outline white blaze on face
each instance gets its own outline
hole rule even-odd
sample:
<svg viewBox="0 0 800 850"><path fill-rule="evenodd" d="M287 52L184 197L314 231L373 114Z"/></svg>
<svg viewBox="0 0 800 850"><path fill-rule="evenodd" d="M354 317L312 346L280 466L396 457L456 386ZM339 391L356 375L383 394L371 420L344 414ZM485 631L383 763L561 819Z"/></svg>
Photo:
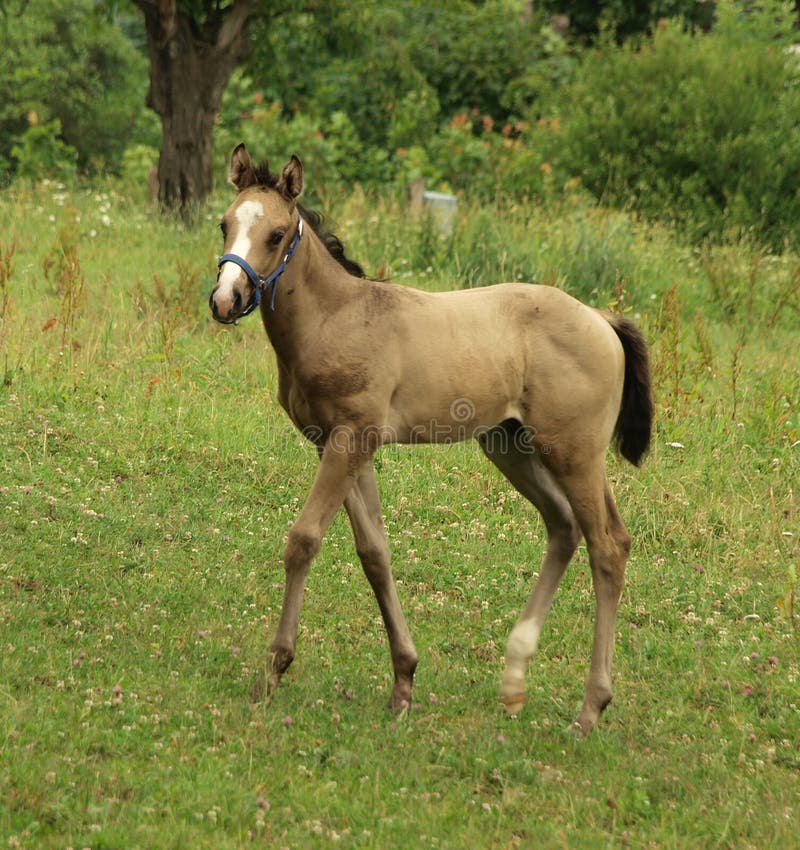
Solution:
<svg viewBox="0 0 800 850"><path fill-rule="evenodd" d="M237 209L234 216L237 223L236 237L232 245L227 249L226 253L232 253L247 260L252 245L250 233L253 227L264 214L263 206L259 201L249 200L242 203ZM218 303L226 299L233 303L233 287L238 278L245 274L237 264L227 261L221 268L217 289L217 296Z"/></svg>

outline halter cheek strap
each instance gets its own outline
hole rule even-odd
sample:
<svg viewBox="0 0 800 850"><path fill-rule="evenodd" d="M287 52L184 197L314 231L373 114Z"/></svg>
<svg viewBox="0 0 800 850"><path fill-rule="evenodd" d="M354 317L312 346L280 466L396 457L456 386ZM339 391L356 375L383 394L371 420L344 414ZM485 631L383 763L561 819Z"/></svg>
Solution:
<svg viewBox="0 0 800 850"><path fill-rule="evenodd" d="M232 262L240 267L245 273L253 285L254 291L253 298L242 313L235 321L250 314L261 304L261 293L271 286L270 309L274 311L277 287L277 281L283 273L296 251L304 230L304 220L300 217L295 235L283 259L276 269L268 276L259 275L248 262L245 258L233 253L228 253L221 256L218 262L218 270L227 262Z"/></svg>

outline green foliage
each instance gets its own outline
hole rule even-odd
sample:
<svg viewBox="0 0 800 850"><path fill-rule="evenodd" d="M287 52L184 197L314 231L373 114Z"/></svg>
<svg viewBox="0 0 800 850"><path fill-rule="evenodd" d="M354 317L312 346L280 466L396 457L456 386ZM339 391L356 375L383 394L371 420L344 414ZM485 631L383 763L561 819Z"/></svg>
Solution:
<svg viewBox="0 0 800 850"><path fill-rule="evenodd" d="M39 173L47 167L46 160L39 166L29 159L40 148L46 156L52 146L44 145L43 136L54 130L63 152L71 148L77 155L77 166L82 169L117 168L127 143L146 140L153 142L152 124L144 120L143 105L147 82L146 62L119 30L101 15L92 0L31 0L24 4L22 13L10 11L3 19L3 61L0 67L0 160L9 161L11 145L18 144L30 129L34 138L21 142L27 172Z"/></svg>
<svg viewBox="0 0 800 850"><path fill-rule="evenodd" d="M46 178L65 181L73 179L77 172L76 165L78 154L74 148L63 141L60 120L55 119L45 124L33 123L21 136L18 143L12 146L10 153L15 165L15 172L20 177L37 180Z"/></svg>
<svg viewBox="0 0 800 850"><path fill-rule="evenodd" d="M325 178L312 192L322 193L343 190L357 184L381 185L391 181L393 176L386 151L379 147L364 148L348 115L340 111L335 112L322 121L302 113L286 118L278 102L267 103L260 92L253 90L252 80L237 72L225 94L215 139L215 160L223 164L226 174L228 158L234 145L243 140L256 156L269 153L273 170L279 169L292 154L299 155L309 173L324 174ZM263 139L269 139L269 149L264 151Z"/></svg>
<svg viewBox="0 0 800 850"><path fill-rule="evenodd" d="M395 105L388 130L387 143L389 149L394 151L415 145L423 147L432 140L438 129L438 122L441 109L435 88L423 81L418 88L409 90Z"/></svg>
<svg viewBox="0 0 800 850"><path fill-rule="evenodd" d="M159 153L157 149L148 145L140 144L132 144L125 149L122 159L120 175L124 183L132 187L137 186L141 188L147 185L147 180L151 169L157 166Z"/></svg>
<svg viewBox="0 0 800 850"><path fill-rule="evenodd" d="M800 61L785 49L793 18L785 4L767 3L763 12L744 14L736 3L720 4L718 25L711 33L693 36L672 22L659 28L653 39L636 48L630 45L619 48L608 41L586 54L574 81L553 94L538 108L560 119L543 127L531 143L553 164L560 181L579 175L586 187L605 203L637 209L651 217L679 221L694 237L751 230L776 247L795 236L796 223L800 220L800 140L794 130L800 105Z"/></svg>
<svg viewBox="0 0 800 850"><path fill-rule="evenodd" d="M232 121L222 120L225 152L240 138L269 141L284 156L297 151L316 166L320 186L336 191L350 183L372 186L394 183L399 188L422 176L428 188L456 191L474 199L556 197L582 187L605 205L635 209L650 218L679 223L692 240L747 233L777 249L793 238L800 215L800 143L793 127L800 105L800 62L786 48L794 15L785 4L772 1L752 7L736 2L720 4L714 30L693 32L680 21L661 21L653 36L619 46L607 31L596 47L582 52L578 63L562 39L537 19L524 20L516 3L425 5L409 0L404 5L354 7L332 4L327 41L306 15L290 31L277 26L267 39L270 75L260 71L265 53L251 63L252 78L240 78L239 103L256 92L268 108L238 108ZM631 19L610 3L603 14L619 23L618 33L668 13L691 17L698 9L670 3L640 6ZM291 66L293 78L284 91L275 81ZM352 54L341 52L346 37L352 43Z"/></svg>
<svg viewBox="0 0 800 850"><path fill-rule="evenodd" d="M692 241L748 239L778 251L795 242L800 212L800 141L794 127L800 110L800 59L789 49L795 16L790 5L772 0L755 4L739 0L721 3L665 2L533 5L516 0L439 2L330 2L284 11L265 3L252 23L253 56L228 85L215 133L215 164L223 176L231 148L243 138L253 150L282 161L296 152L314 175L314 190L321 198L362 186L372 192L390 187L400 198L410 181L423 178L427 188L456 192L466 201L522 203L537 199L557 201L582 193L605 206L635 210L649 219L678 224ZM0 166L7 184L13 176L69 178L75 174L108 169L122 176L128 188L141 192L156 158L159 135L155 116L143 107L147 63L141 52L141 14L127 2L94 4L93 0L29 0L22 15L7 13L3 20L6 60L0 69ZM545 20L552 11L568 12L574 27L565 39ZM179 6L202 24L203 4L192 0ZM576 46L572 34L600 32L590 47Z"/></svg>
<svg viewBox="0 0 800 850"><path fill-rule="evenodd" d="M627 0L543 0L540 5L550 14L568 15L570 28L575 37L584 41L591 41L603 30L612 32L615 38L621 42L631 37L639 37L651 30L660 19L680 17L690 28L710 29L717 4L714 0L637 0L633 2Z"/></svg>
<svg viewBox="0 0 800 850"><path fill-rule="evenodd" d="M359 4L326 3L325 18L300 16L267 28L254 44L254 55L247 69L268 100L279 100L290 114L301 111L322 122L336 112L346 112L365 148L423 144L434 128L436 118L446 123L457 112L475 109L499 122L509 118L508 89L513 80L529 73L541 55L538 18L523 21L521 3L499 0L478 4L462 0L446 3L423 3L418 0L403 0L390 4L373 1ZM409 128L410 112L420 106L419 122ZM519 90L513 102L519 109L523 96Z"/></svg>
<svg viewBox="0 0 800 850"><path fill-rule="evenodd" d="M309 105L314 114L323 120L337 112L343 112L347 114L365 146L385 146L392 116L397 106L408 94L425 88L425 77L415 68L404 50L398 49L390 33L384 32L377 24L374 41L368 51L334 56L320 72L315 83L313 101Z"/></svg>
<svg viewBox="0 0 800 850"><path fill-rule="evenodd" d="M496 0L478 4L462 2L443 4L410 2L404 14L405 48L413 67L417 68L437 93L444 117L449 117L465 109L488 115L496 121L505 121L508 117L507 91L510 84L536 66L542 54L539 16L525 18L521 3L510 0Z"/></svg>

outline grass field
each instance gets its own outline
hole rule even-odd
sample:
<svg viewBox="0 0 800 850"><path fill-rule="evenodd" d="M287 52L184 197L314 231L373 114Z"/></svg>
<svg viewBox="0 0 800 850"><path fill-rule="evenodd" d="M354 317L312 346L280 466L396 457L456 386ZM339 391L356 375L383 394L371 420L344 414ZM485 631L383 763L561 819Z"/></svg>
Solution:
<svg viewBox="0 0 800 850"><path fill-rule="evenodd" d="M251 707L246 695L264 659L281 601L283 540L313 477L316 461L275 403L276 367L257 317L231 329L213 324L205 302L213 280L223 197L191 228L164 220L110 188L85 192L52 185L6 191L0 198L0 737L0 848L270 848L797 847L800 833L800 703L797 570L800 557L800 260L766 255L744 242L700 250L685 249L667 232L580 204L545 210L467 210L452 238L439 237L392 202L371 203L357 194L334 211L338 230L370 271L436 289L521 277L560 285L592 303L629 309L651 340L658 400L657 431L642 471L608 459L619 507L635 540L617 626L614 701L588 741L564 733L580 706L595 607L583 548L562 584L529 672L529 701L518 719L507 720L496 696L505 640L537 573L545 538L537 516L473 447L383 449L377 463L399 590L421 657L413 709L399 720L385 710L392 678L383 627L342 517L336 519L309 579L296 661L270 705Z"/></svg>

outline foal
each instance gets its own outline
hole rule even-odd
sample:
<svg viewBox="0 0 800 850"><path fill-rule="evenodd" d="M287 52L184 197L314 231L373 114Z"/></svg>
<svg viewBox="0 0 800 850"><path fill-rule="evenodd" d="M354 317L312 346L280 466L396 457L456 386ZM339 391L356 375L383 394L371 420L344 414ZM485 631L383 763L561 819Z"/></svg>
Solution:
<svg viewBox="0 0 800 850"><path fill-rule="evenodd" d="M582 708L574 724L584 735L590 732L612 696L611 669L615 620L630 544L605 475L606 450L612 441L624 457L638 466L649 445L653 413L647 350L642 335L628 319L590 309L557 288L517 283L436 294L362 278L360 268L345 258L340 241L320 233L318 223L296 201L304 186L301 162L294 156L278 175L254 165L243 143L232 152L228 177L238 193L221 220L225 248L210 305L214 318L230 324L260 306L262 320L277 358L280 403L294 423L317 447L321 463L305 504L290 531L285 552L285 595L276 633L271 645L268 677L258 690L271 694L294 658L304 584L327 527L343 504L351 522L357 553L378 601L390 644L395 679L389 706L400 711L410 705L417 654L396 594L373 463L374 452L385 443L449 442L475 437L487 456L542 515L549 539L538 581L509 638L500 695L510 715L519 713L525 698L525 672L558 585L581 538L587 543L596 603L593 651Z"/></svg>

